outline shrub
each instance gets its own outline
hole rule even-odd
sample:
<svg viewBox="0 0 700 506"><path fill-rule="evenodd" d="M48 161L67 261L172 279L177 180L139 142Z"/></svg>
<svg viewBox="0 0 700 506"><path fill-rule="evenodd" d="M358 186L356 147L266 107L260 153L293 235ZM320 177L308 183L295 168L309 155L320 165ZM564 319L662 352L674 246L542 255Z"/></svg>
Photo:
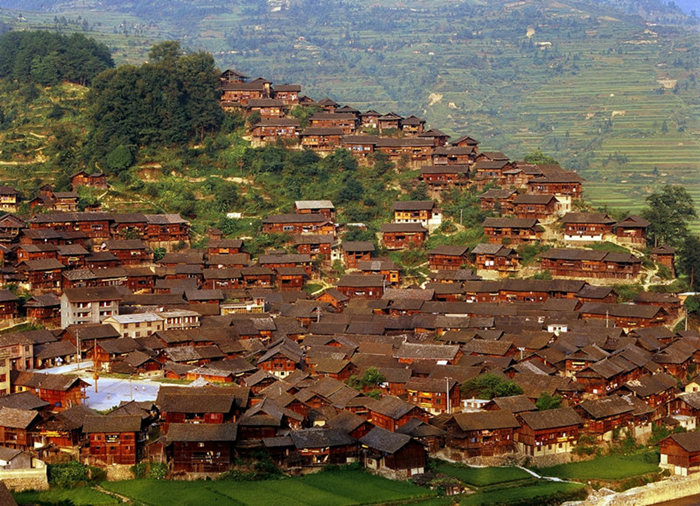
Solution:
<svg viewBox="0 0 700 506"><path fill-rule="evenodd" d="M76 461L59 464L52 464L48 466L48 478L50 485L62 488L72 488L86 484L90 479L90 468Z"/></svg>

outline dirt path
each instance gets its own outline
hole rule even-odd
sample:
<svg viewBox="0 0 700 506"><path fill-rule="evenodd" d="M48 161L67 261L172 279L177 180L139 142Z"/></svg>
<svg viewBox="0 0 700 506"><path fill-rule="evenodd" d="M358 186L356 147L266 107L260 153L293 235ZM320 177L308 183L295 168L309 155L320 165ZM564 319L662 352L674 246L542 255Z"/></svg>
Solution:
<svg viewBox="0 0 700 506"><path fill-rule="evenodd" d="M98 485L94 485L94 489L100 492L115 498L122 502L122 503L135 504L132 499L126 496L108 490Z"/></svg>

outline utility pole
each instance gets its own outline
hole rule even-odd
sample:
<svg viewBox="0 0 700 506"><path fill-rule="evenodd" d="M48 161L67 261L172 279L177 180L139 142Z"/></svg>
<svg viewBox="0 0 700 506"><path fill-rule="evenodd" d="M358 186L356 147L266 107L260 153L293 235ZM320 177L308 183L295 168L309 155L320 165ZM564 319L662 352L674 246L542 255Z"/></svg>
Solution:
<svg viewBox="0 0 700 506"><path fill-rule="evenodd" d="M450 388L449 379L451 379L447 377L445 378L446 382L446 398L447 408L447 412L449 415L451 411L450 398Z"/></svg>
<svg viewBox="0 0 700 506"><path fill-rule="evenodd" d="M76 344L77 360L78 364L77 365L77 369L80 370L81 355L80 344L80 340L79 331L80 330L76 329Z"/></svg>
<svg viewBox="0 0 700 506"><path fill-rule="evenodd" d="M460 225L462 225L463 219L463 209L460 209Z"/></svg>

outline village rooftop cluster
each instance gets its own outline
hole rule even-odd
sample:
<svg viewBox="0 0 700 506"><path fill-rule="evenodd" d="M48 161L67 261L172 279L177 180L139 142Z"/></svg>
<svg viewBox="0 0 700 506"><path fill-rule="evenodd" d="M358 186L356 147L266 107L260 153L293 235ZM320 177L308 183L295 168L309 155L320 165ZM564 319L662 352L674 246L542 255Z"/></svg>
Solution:
<svg viewBox="0 0 700 506"><path fill-rule="evenodd" d="M212 228L206 249L191 249L189 223L178 215L109 212L97 207L78 212L78 194L42 187L29 216L17 216L18 192L0 186L0 251L2 284L19 286L31 294L25 302L9 289L0 291L0 318L8 325L30 320L44 329L0 334L0 446L16 450L17 466L32 466L32 460L59 461L67 454L80 461L109 469L149 461L167 463L171 477L211 475L229 470L236 460L264 453L285 470L355 462L390 477L404 479L425 472L427 456L442 456L464 462L504 462L526 456L534 463L568 459L583 436L595 442L609 441L621 429L642 442L652 434L652 424L695 429L700 411L700 384L695 377L700 351L699 333L672 330L685 316L678 295L641 292L632 303L620 303L613 284L638 282L662 265L673 276L674 249L660 244L645 258L647 220L633 215L617 222L605 213L579 211L583 196L583 179L562 167L512 161L499 152L478 152L478 142L467 135L455 141L416 117L357 111L328 100L314 102L300 94L300 86L278 85L228 70L221 76L222 107L261 114L250 135L257 144L289 139L289 147L325 152L346 148L362 160L375 151L418 169L435 200L395 201L392 221L381 225L380 242L388 250L419 248L443 223L439 194L444 189L475 187L481 190L480 207L494 213L482 223L485 241L473 248L458 245L438 246L427 251L430 274L425 283L408 285L398 264L377 255L372 241L343 241L347 224L338 223L331 200L298 201L286 214L263 217L262 232L286 234L288 251L270 251L252 259L243 240L225 237ZM85 392L104 376L118 376L195 382L187 386L162 385L152 402L124 402L104 415L84 404ZM694 470L700 456L700 433L672 434L661 442L661 464L682 475ZM488 373L521 387L523 394L485 399L465 395L461 385ZM81 360L88 360L94 379L41 371ZM555 245L526 266L516 247L545 242ZM105 174L81 172L73 176L73 186L109 187ZM291 107L320 106L304 129L288 113ZM336 279L321 278L321 266L340 261L347 272ZM534 403L544 394L563 399L561 407L540 411ZM627 253L589 248L604 242L625 246ZM302 290L311 279L327 287L312 295ZM547 271L552 279L523 278Z"/></svg>

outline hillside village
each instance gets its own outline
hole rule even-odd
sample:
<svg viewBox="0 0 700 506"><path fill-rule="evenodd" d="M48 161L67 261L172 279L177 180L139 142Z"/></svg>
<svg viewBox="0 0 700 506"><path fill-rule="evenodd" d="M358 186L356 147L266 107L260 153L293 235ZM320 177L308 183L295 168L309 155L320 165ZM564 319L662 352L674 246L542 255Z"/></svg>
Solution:
<svg viewBox="0 0 700 506"><path fill-rule="evenodd" d="M9 330L0 335L0 445L42 462L60 462L70 458L113 472L143 462L166 463L169 478L213 476L231 469L239 460L264 454L281 469L298 471L354 462L393 479L408 479L427 472L429 456L491 466L520 461L542 466L586 457L594 447L617 442L623 433L643 444L662 427L671 434L661 440L661 466L683 476L699 468L700 433L695 432L700 411L700 333L682 324L688 319L679 294L642 291L626 302L618 291L626 285L670 283L675 276L673 247L662 244L647 248L648 220L632 214L620 220L585 207L583 178L556 165L513 161L501 152L479 151L479 142L467 135L455 140L418 117L356 110L327 99L315 101L301 94L301 85L273 84L230 69L221 75L221 107L246 114L252 144L312 150L322 155L345 149L363 163L379 152L400 168L420 171L414 185L426 184L429 199L394 201L391 221L381 225L378 240L382 251L425 251L429 276L419 283L369 241L343 240L348 231L365 225L339 223L332 200L298 200L287 213L264 216L260 233L278 234L283 247L252 257L243 240L210 228L205 248L191 248L190 224L178 214L114 213L98 204L79 211L78 187L109 188L106 174L80 171L72 176L73 192L60 192L45 184L29 203L30 215L18 215L21 196L12 186L0 186L0 245L1 269L0 318ZM491 214L482 223L483 241L472 248L461 245L424 246L432 233L444 233L441 195L444 191L478 189L480 209ZM123 401L105 414L86 405L86 390L99 388L101 378L164 380L151 401ZM82 360L90 375L61 374L68 370ZM483 379L502 385L485 394ZM541 409L543 395L556 400L550 409Z"/></svg>

